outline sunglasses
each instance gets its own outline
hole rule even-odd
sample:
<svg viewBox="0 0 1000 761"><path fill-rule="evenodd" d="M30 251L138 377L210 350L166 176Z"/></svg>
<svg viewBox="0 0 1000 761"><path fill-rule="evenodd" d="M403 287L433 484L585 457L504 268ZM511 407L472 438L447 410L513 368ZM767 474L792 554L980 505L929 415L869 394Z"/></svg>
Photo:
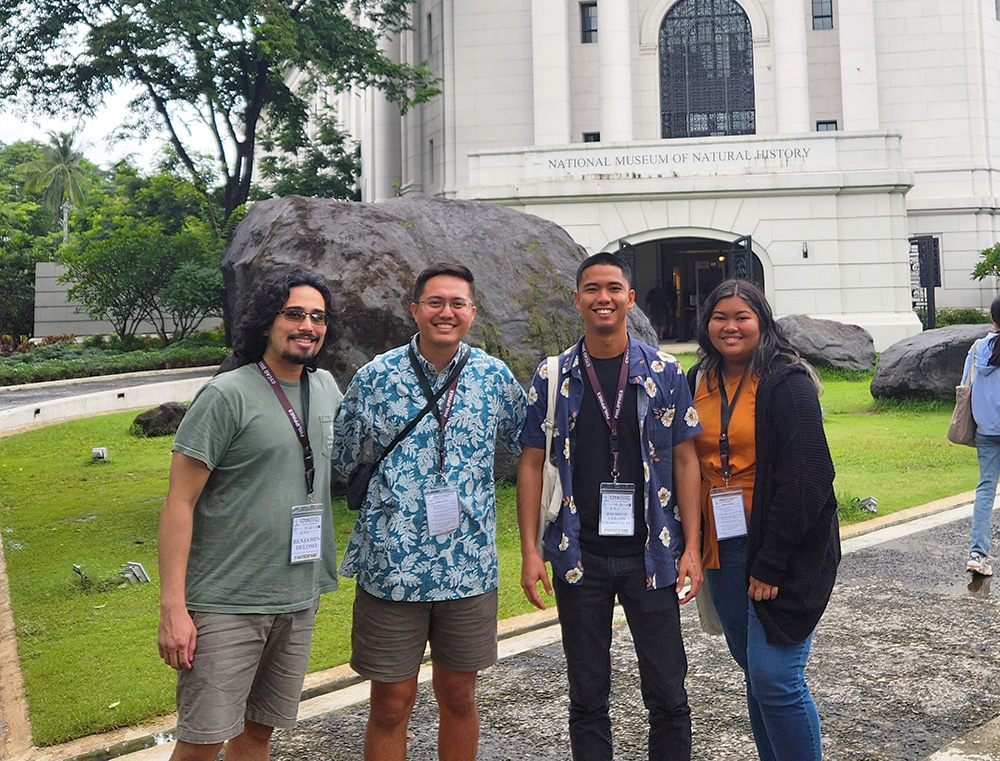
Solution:
<svg viewBox="0 0 1000 761"><path fill-rule="evenodd" d="M319 325L325 325L327 321L327 312L320 310L307 311L301 308L295 307L278 309L277 314L286 316L284 317L293 323L302 323L305 319L308 316L313 323Z"/></svg>

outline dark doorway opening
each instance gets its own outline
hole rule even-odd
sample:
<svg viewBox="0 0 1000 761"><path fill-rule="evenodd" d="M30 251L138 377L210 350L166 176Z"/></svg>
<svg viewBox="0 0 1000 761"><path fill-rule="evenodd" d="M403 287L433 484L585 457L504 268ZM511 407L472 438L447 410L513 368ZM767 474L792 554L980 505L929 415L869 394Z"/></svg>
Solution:
<svg viewBox="0 0 1000 761"><path fill-rule="evenodd" d="M641 309L648 315L664 341L690 342L696 340L697 322L702 304L717 284L727 278L731 242L705 238L679 237L635 244L635 280L636 300ZM753 282L763 288L763 269L757 256L751 253Z"/></svg>

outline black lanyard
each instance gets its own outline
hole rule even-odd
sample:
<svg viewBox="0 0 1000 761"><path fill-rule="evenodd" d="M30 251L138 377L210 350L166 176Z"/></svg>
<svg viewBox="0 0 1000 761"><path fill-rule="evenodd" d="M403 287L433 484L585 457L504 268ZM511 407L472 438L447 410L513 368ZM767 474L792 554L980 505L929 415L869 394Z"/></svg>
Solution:
<svg viewBox="0 0 1000 761"><path fill-rule="evenodd" d="M309 390L308 371L303 367L300 381L301 399L304 417L300 418L289 401L283 389L266 362L262 359L257 364L258 369L273 389L284 409L302 446L305 471L305 483L310 502L312 498L315 473L314 459L308 437L307 429L309 412Z"/></svg>
<svg viewBox="0 0 1000 761"><path fill-rule="evenodd" d="M436 403L431 406L431 411L439 423L438 439L439 461L439 466L442 473L444 472L445 448L445 428L452 412L459 380L457 374L448 386L443 398L444 402L443 409L439 409ZM430 400L435 396L429 381L411 345L408 350L409 357L411 364L420 384L425 397Z"/></svg>
<svg viewBox="0 0 1000 761"><path fill-rule="evenodd" d="M629 367L629 348L626 344L621 366L613 413L610 409L593 366L593 362L584 342L581 342L581 352L586 371L603 416L610 429L609 443L612 461L611 472L614 482L617 483L619 472L619 451L618 424L626 391Z"/></svg>
<svg viewBox="0 0 1000 761"><path fill-rule="evenodd" d="M725 390L725 382L724 375L720 369L717 375L720 397L720 435L719 440L720 462L723 476L727 483L731 477L729 458L729 449L728 426L732 415L732 411L742 388L746 375L745 370L730 403Z"/></svg>

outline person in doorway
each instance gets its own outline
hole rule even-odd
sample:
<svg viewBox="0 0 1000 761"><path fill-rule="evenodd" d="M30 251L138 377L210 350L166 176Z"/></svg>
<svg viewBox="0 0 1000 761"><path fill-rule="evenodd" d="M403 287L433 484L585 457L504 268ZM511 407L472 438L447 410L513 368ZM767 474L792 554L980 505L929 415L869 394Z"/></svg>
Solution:
<svg viewBox="0 0 1000 761"><path fill-rule="evenodd" d="M612 616L616 596L624 609L637 655L643 700L649 714L648 758L659 761L682 761L691 755L690 711L684 686L687 664L680 632L679 605L694 598L701 584L698 492L700 479L693 437L700 429L681 367L673 358L629 336L625 318L635 302L627 263L612 253L600 253L586 259L577 270L575 299L586 328L582 339L559 355L558 377L548 378L547 362L540 364L531 384L517 485L518 513L522 555L521 585L528 599L539 608L546 607L537 590L540 582L550 595L554 584L568 675L570 699L569 724L573 761L610 761L614 757L610 716ZM555 413L557 462L564 500L557 519L545 531L544 550L553 567L552 585L537 546L549 383L559 384Z"/></svg>
<svg viewBox="0 0 1000 761"><path fill-rule="evenodd" d="M990 309L991 330L986 337L975 342L968 352L963 375L963 384L972 374L972 389L971 393L973 417L976 423L976 436L975 441L980 475L976 490L969 555L965 565L967 571L984 576L991 576L993 572L988 558L990 546L991 520L1000 472L1000 373L996 372L1000 363L1000 297L992 302Z"/></svg>
<svg viewBox="0 0 1000 761"><path fill-rule="evenodd" d="M819 761L822 756L819 717L804 676L814 630L830 598L841 554L834 487L834 469L824 432L815 374L783 336L760 289L744 280L725 280L706 299L699 323L699 361L688 373L702 429L695 441L701 466L704 533L703 562L709 593L719 616L731 654L745 673L749 717L759 757L762 761Z"/></svg>
<svg viewBox="0 0 1000 761"><path fill-rule="evenodd" d="M463 264L439 263L425 269L416 277L410 309L418 330L409 343L380 355L358 370L347 391L335 429L334 467L344 474L352 473L360 461L364 442L371 439L380 454L442 387L448 390L406 438L390 451L372 477L344 556L341 573L358 578L352 630L352 668L371 682L371 708L365 736L364 757L367 761L400 761L406 757L407 725L417 696L417 677L427 641L431 645L432 683L439 710L438 756L443 761L472 761L476 755L480 725L475 693L478 672L497 660L497 588L499 583L494 482L494 457L497 441L516 454L525 412L525 393L503 362L462 342L476 315L473 275Z"/></svg>
<svg viewBox="0 0 1000 761"><path fill-rule="evenodd" d="M342 396L332 375L315 367L327 333L332 300L329 289L317 274L298 268L264 283L248 301L235 352L242 366L214 378L198 392L180 424L173 446L168 491L161 513L158 546L161 599L158 644L160 656L177 672L177 741L171 761L213 761L226 741L226 761L267 760L274 727L294 727L306 668L319 595L337 588L336 559L330 500L330 469L322 465L330 455L333 421Z"/></svg>
<svg viewBox="0 0 1000 761"><path fill-rule="evenodd" d="M668 336L672 337L673 314L676 309L676 295L671 284L658 283L647 292L645 299L646 310L652 324L657 333L658 339L662 340Z"/></svg>

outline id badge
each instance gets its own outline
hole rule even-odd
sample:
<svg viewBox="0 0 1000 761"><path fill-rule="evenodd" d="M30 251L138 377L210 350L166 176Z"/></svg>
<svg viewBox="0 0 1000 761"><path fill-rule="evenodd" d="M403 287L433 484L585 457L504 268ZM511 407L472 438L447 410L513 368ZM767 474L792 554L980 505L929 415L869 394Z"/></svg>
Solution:
<svg viewBox="0 0 1000 761"><path fill-rule="evenodd" d="M618 536L629 537L634 535L634 511L635 489L634 485L629 483L612 483L606 482L600 484L600 501L599 536Z"/></svg>
<svg viewBox="0 0 1000 761"><path fill-rule="evenodd" d="M742 488L738 487L717 488L710 489L709 495L714 513L717 540L723 540L747 535L747 527Z"/></svg>
<svg viewBox="0 0 1000 761"><path fill-rule="evenodd" d="M298 564L317 561L321 556L322 546L322 532L324 505L317 503L292 506L292 519L290 564Z"/></svg>
<svg viewBox="0 0 1000 761"><path fill-rule="evenodd" d="M459 527L459 521L460 515L458 494L456 490L445 487L426 489L424 495L426 507L429 533L434 536L450 533Z"/></svg>

